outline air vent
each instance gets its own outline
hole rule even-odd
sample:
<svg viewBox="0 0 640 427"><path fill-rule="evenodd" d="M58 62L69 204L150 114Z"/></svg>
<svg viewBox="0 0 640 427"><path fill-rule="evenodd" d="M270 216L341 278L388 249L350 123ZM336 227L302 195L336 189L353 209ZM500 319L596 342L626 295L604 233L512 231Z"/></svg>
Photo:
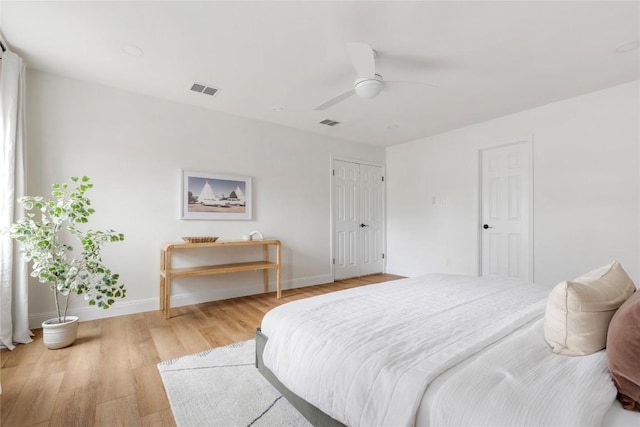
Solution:
<svg viewBox="0 0 640 427"><path fill-rule="evenodd" d="M340 124L340 122L328 119L325 119L318 123L329 126L334 126L338 124Z"/></svg>
<svg viewBox="0 0 640 427"><path fill-rule="evenodd" d="M192 91L212 96L216 94L221 90L213 87L198 83L193 83L193 84L190 89Z"/></svg>

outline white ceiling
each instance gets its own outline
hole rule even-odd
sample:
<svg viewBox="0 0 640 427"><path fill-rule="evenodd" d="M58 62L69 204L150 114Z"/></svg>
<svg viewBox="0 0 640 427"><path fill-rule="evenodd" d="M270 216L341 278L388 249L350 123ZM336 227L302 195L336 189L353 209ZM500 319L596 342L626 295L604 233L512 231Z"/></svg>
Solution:
<svg viewBox="0 0 640 427"><path fill-rule="evenodd" d="M639 39L640 1L567 2L451 2L318 2L296 1L285 2L87 1L0 1L1 34L30 68L264 121L377 146L390 146L634 80L639 78L639 49L616 54L616 47ZM314 111L315 106L350 88L356 76L345 50L346 41L368 42L377 52L377 71L387 79L419 81L439 86L406 85L395 91L385 91L370 101L354 96L326 110ZM188 90L194 81L223 89L215 97L206 96ZM132 44L144 50L143 56L131 56L121 50L124 44ZM317 123L326 117L342 123L332 128Z"/></svg>

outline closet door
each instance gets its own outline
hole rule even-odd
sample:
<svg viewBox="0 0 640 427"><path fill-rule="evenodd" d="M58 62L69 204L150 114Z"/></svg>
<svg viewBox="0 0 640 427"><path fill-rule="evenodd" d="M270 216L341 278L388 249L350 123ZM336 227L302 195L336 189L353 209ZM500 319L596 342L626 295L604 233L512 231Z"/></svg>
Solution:
<svg viewBox="0 0 640 427"><path fill-rule="evenodd" d="M383 180L382 167L362 164L359 167L359 191L360 195L359 199L360 237L360 250L358 251L360 268L359 275L367 275L383 272L383 258L384 250L383 245L384 213L383 206L384 184Z"/></svg>
<svg viewBox="0 0 640 427"><path fill-rule="evenodd" d="M333 214L334 276L335 280L383 272L384 264L384 248L383 244L384 216L384 187L382 167L378 166L338 160L334 160L332 173L333 203Z"/></svg>
<svg viewBox="0 0 640 427"><path fill-rule="evenodd" d="M333 180L334 250L334 279L338 280L346 278L359 276L359 269L357 252L359 232L358 201L359 173L359 164L334 160L333 165Z"/></svg>

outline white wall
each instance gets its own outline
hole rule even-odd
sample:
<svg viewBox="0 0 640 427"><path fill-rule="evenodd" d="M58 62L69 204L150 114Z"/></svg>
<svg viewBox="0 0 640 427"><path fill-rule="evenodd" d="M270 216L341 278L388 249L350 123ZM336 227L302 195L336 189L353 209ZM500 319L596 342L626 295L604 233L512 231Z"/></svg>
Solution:
<svg viewBox="0 0 640 427"><path fill-rule="evenodd" d="M617 259L640 286L640 241L639 128L640 124L639 83L630 83L511 115L387 149L387 272L414 276L428 271L478 275L479 202L478 169L478 149L526 136L533 136L534 194L534 274L536 282L552 285L562 280L569 279ZM432 205L434 195L439 202Z"/></svg>
<svg viewBox="0 0 640 427"><path fill-rule="evenodd" d="M216 235L224 239L236 239L252 230L259 230L268 238L281 239L283 246L283 287L288 288L331 281L330 242L330 157L337 156L384 163L384 150L197 108L42 73L31 70L28 74L28 144L27 148L28 194L48 194L51 183L68 181L70 176L89 175L95 186L88 194L97 211L88 224L94 229L112 228L125 234L126 241L106 247L104 254L105 263L120 275L128 289L127 298L105 312L78 303L74 311L86 319L158 309L159 256L162 242L179 241L181 236ZM252 221L187 221L179 219L180 168L253 177L254 213ZM261 271L174 281L174 306L262 292ZM32 282L30 288L31 327L36 327L54 311L52 297L46 286ZM231 257L255 256L242 251L232 251ZM199 260L204 260L211 253L199 254Z"/></svg>

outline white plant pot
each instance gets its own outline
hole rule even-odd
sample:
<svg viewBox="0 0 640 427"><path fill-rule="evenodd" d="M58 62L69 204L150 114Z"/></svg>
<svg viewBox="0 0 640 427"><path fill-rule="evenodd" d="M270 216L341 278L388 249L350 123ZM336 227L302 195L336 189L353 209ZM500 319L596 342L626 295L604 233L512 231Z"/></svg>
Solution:
<svg viewBox="0 0 640 427"><path fill-rule="evenodd" d="M65 322L59 323L58 318L48 319L42 323L43 333L43 342L46 347L50 349L60 349L72 345L77 338L77 334L79 318L76 316L66 316Z"/></svg>

